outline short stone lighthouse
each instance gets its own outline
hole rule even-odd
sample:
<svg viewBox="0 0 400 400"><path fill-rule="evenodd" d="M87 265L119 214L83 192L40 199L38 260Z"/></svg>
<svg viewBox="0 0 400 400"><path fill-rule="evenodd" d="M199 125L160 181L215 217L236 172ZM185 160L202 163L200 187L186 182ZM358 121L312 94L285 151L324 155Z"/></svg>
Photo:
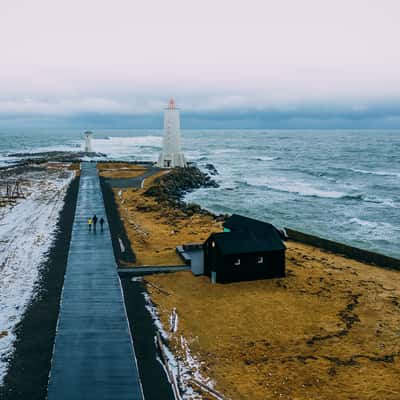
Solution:
<svg viewBox="0 0 400 400"><path fill-rule="evenodd" d="M91 131L88 131L84 132L85 143L84 150L85 152L89 153L93 152L92 143L93 134Z"/></svg>
<svg viewBox="0 0 400 400"><path fill-rule="evenodd" d="M174 99L170 99L168 106L164 112L164 128L163 147L158 160L157 167L163 168L186 167L187 165L181 148L180 131L180 115L175 103Z"/></svg>

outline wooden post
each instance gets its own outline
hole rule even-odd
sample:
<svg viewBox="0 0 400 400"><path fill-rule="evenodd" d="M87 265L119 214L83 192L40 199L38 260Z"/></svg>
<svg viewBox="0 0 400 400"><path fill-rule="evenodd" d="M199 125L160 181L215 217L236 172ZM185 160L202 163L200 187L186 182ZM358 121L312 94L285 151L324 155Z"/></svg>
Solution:
<svg viewBox="0 0 400 400"><path fill-rule="evenodd" d="M176 400L182 400L180 393L180 391L175 377L170 368L169 364L168 359L165 354L164 347L164 345L160 336L158 332L156 332L157 343L160 350L160 351L164 365L167 371L167 372Z"/></svg>
<svg viewBox="0 0 400 400"><path fill-rule="evenodd" d="M203 390L207 392L212 395L218 400L225 400L225 398L219 393L213 389L206 385L194 378L192 378L191 381Z"/></svg>

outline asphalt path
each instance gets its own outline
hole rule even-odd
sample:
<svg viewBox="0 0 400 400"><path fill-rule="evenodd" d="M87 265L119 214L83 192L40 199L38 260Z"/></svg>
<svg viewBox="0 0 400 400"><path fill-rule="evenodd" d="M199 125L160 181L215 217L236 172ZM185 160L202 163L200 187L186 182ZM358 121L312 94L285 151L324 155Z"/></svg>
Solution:
<svg viewBox="0 0 400 400"><path fill-rule="evenodd" d="M117 271L108 224L102 233L97 225L97 230L88 231L87 219L95 214L106 219L103 199L95 163L82 163L79 192L69 252L51 368L48 389L48 400L113 399L143 399L142 388L125 308L121 286Z"/></svg>
<svg viewBox="0 0 400 400"><path fill-rule="evenodd" d="M149 167L147 172L144 173L144 174L137 177L131 178L105 178L105 181L113 188L141 188L142 182L147 178L160 171L160 169L156 167Z"/></svg>

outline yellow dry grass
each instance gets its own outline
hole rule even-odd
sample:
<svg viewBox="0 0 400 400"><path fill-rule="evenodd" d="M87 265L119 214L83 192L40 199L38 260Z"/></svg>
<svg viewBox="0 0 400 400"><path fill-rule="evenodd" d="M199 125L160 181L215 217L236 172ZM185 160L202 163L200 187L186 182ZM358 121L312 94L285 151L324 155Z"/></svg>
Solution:
<svg viewBox="0 0 400 400"><path fill-rule="evenodd" d="M209 236L210 232L221 230L221 224L209 215L196 214L191 217L187 217L179 210L172 209L159 204L152 198L143 196L143 192L152 184L156 176L152 176L145 181L145 189L127 189L114 191L121 217L136 256L136 265L183 265L181 258L177 255L175 250L176 246L191 242L202 242ZM157 175L163 175L165 171L160 171Z"/></svg>
<svg viewBox="0 0 400 400"><path fill-rule="evenodd" d="M156 265L160 266L171 265L183 265L181 258L177 255L175 250L176 246L187 242L202 241L207 237L210 230L221 230L221 225L215 222L211 217L198 214L188 219L180 210L173 210L160 205L152 198L143 196L144 191L152 185L157 178L169 172L168 170L161 170L144 180L144 189L115 189L114 193L118 208L136 257L136 265ZM148 170L144 166L112 162L114 163L98 163L99 175L111 178L121 178L136 177L144 174ZM133 265L124 263L125 268Z"/></svg>
<svg viewBox="0 0 400 400"><path fill-rule="evenodd" d="M74 163L73 163L67 168L70 170L75 171L76 176L80 176L80 171L81 173L80 167L80 163L78 162Z"/></svg>
<svg viewBox="0 0 400 400"><path fill-rule="evenodd" d="M156 183L154 181L158 178L170 172L170 170L162 170L158 172L145 179L143 187L145 189L147 189Z"/></svg>
<svg viewBox="0 0 400 400"><path fill-rule="evenodd" d="M231 399L263 400L268 399L316 399L399 400L400 393L400 272L382 269L361 263L302 244L289 242L287 253L287 278L211 286L208 277L195 277L189 272L155 275L145 279L168 292L170 297L148 285L152 299L157 306L164 325L168 327L168 318L173 308L177 309L179 320L178 332L172 336L171 345L176 354L180 354L180 335L187 337L193 353L202 361L205 374L216 381L216 389Z"/></svg>
<svg viewBox="0 0 400 400"><path fill-rule="evenodd" d="M111 163L98 163L97 167L99 171L99 175L108 178L135 178L144 174L148 169L144 166L138 165L120 162L115 162Z"/></svg>
<svg viewBox="0 0 400 400"><path fill-rule="evenodd" d="M48 169L65 169L73 171L75 171L76 176L80 176L80 163L78 162L71 163L55 162L51 162L53 163L48 163L47 166Z"/></svg>

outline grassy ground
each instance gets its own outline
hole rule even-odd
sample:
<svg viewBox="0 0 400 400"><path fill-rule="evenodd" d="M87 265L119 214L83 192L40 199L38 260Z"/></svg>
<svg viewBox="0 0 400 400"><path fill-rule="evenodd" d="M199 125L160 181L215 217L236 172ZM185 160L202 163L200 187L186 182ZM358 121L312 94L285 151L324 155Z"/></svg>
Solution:
<svg viewBox="0 0 400 400"><path fill-rule="evenodd" d="M176 307L179 317L178 333L172 334L171 347L178 357L183 355L181 336L187 339L193 352L203 363L204 375L216 380L216 389L229 398L257 400L274 399L374 399L398 400L400 391L400 273L370 266L306 245L290 242L287 251L287 278L220 285L211 285L207 277L194 277L190 272L156 275L146 278L150 283L148 289L166 328L171 311ZM143 196L143 189L115 191L120 213L137 257L137 265L168 265L181 263L175 252L175 246L183 243L204 241L212 231L221 231L221 224L208 215L198 214L188 217L180 211L157 203L153 198ZM154 184L154 176L145 181L146 189Z"/></svg>
<svg viewBox="0 0 400 400"><path fill-rule="evenodd" d="M287 254L288 278L220 285L211 285L207 277L193 277L190 272L156 275L145 278L151 283L169 293L169 297L149 284L148 289L159 311L164 325L168 327L168 317L175 306L179 316L179 328L170 343L175 353L181 354L180 335L187 338L193 351L204 363L205 374L216 380L216 388L230 398L255 400L278 399L399 399L400 383L400 273L370 266L297 243L289 243Z"/></svg>
<svg viewBox="0 0 400 400"><path fill-rule="evenodd" d="M147 168L143 166L120 162L114 162L112 163L98 163L97 166L100 176L107 178L135 178L144 174L147 170Z"/></svg>
<svg viewBox="0 0 400 400"><path fill-rule="evenodd" d="M168 208L158 203L151 197L143 197L143 192L155 183L153 181L169 171L160 171L145 180L144 189L115 189L114 191L120 214L124 222L127 233L136 256L136 265L183 265L181 258L177 255L175 250L176 246L191 242L202 242L209 236L210 232L221 231L222 227L220 222L217 222L210 216L197 213L188 218L181 210ZM101 174L118 178L123 178L126 171L119 168L132 168L129 173L139 172L142 167L123 163L105 163L98 166Z"/></svg>
<svg viewBox="0 0 400 400"><path fill-rule="evenodd" d="M191 242L202 242L209 236L210 232L221 230L221 224L211 217L200 214L195 214L190 217L185 216L181 211L165 207L159 204L151 197L144 197L142 194L145 189L134 190L127 189L115 191L121 217L124 221L126 230L137 258L136 265L178 265L183 264L181 258L177 255L175 250L176 246ZM152 177L147 181L145 187L151 184Z"/></svg>

